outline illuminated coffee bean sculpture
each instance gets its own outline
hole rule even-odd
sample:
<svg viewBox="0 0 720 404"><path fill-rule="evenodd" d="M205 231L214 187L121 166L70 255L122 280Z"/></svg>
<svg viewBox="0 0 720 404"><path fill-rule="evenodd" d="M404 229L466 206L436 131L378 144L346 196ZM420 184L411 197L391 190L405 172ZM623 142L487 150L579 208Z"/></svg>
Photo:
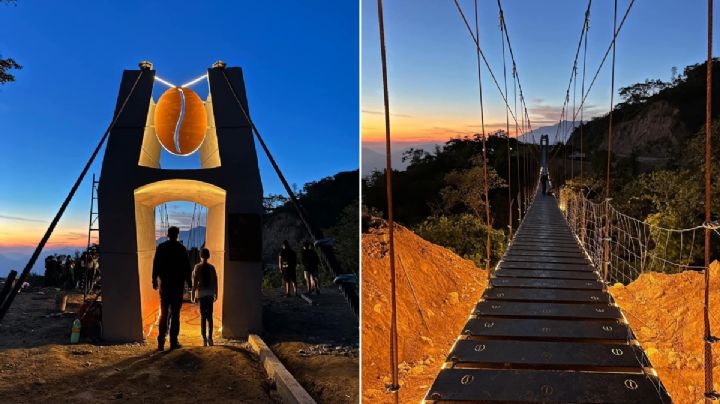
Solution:
<svg viewBox="0 0 720 404"><path fill-rule="evenodd" d="M188 88L180 88L176 87L169 89L162 94L157 104L154 117L156 134L160 142L167 151L173 154L184 156L191 154L199 148L205 137L207 125L207 116L205 107L201 99L195 92Z"/></svg>

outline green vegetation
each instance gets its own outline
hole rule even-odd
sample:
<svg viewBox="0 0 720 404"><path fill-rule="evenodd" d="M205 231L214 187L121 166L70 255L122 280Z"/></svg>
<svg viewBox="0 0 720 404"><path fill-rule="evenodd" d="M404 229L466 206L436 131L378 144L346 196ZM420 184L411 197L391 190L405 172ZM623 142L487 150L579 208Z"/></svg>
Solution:
<svg viewBox="0 0 720 404"><path fill-rule="evenodd" d="M500 131L489 136L487 140L488 178L489 197L491 213L491 229L485 224L484 177L482 155L482 141L479 135L468 138L450 140L430 153L423 150L410 149L403 156L410 163L406 171L393 171L395 220L410 228L428 241L447 247L462 256L484 267L485 251L485 238L489 230L492 234L491 264L495 262L504 254L508 221L508 184L512 187L514 217L517 206L516 196L518 192L517 175L516 153L520 152L520 168L525 167L525 154L531 152L530 147L519 143L514 139L508 140L504 132ZM363 180L363 211L382 215L386 208L385 185L385 172L376 171ZM508 142L512 150L512 178L508 182ZM528 164L534 164L534 160L528 155ZM514 227L517 227L517 216L513 218ZM533 167L529 172L535 172Z"/></svg>
<svg viewBox="0 0 720 404"><path fill-rule="evenodd" d="M416 229L416 233L423 238L435 244L445 246L460 256L474 261L477 266L482 268L485 266L486 248L485 242L489 228L478 215L463 213L449 216L431 216L424 220ZM504 254L506 242L506 235L500 230L491 229L491 262L497 262Z"/></svg>
<svg viewBox="0 0 720 404"><path fill-rule="evenodd" d="M340 172L333 176L305 184L297 194L299 200L314 225L323 231L325 238L335 239L335 255L345 272L357 272L359 265L359 237L358 188L359 170ZM300 258L301 246L304 241L310 241L310 237L299 218L292 203L285 197L278 195L268 195L264 202L266 210L263 220L263 260L265 267L264 287L280 287L281 279L277 266L277 258L282 240L288 240L298 256L298 281L302 284L302 273L303 269ZM322 285L331 284L333 277L329 271L321 266L319 277Z"/></svg>

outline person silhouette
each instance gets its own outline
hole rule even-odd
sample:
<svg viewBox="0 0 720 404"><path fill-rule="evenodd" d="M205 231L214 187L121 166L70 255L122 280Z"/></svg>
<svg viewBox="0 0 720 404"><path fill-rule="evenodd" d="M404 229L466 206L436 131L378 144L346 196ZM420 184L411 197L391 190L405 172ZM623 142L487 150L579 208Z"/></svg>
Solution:
<svg viewBox="0 0 720 404"><path fill-rule="evenodd" d="M543 198L545 196L547 191L548 177L547 173L543 172L541 175L542 193Z"/></svg>
<svg viewBox="0 0 720 404"><path fill-rule="evenodd" d="M296 281L296 275L297 257L295 251L290 246L289 241L285 240L282 243L281 250L278 257L278 266L282 276L285 289L285 296L287 297L291 296L290 289L292 289L292 296L297 296Z"/></svg>
<svg viewBox="0 0 720 404"><path fill-rule="evenodd" d="M186 248L178 240L179 228L175 226L170 226L167 232L168 240L157 246L153 262L152 281L153 290L159 290L160 298L160 310L158 344L158 351L163 351L169 323L170 349L182 348L178 341L178 337L180 326L180 311L182 306L184 290L184 284L187 283L188 287L192 287L191 274L191 268Z"/></svg>
<svg viewBox="0 0 720 404"><path fill-rule="evenodd" d="M200 255L202 261L195 266L192 276L193 281L193 285L191 293L191 300L198 302L201 315L201 334L204 346L213 346L213 305L218 297L218 285L215 267L208 262L210 255L210 251L206 248L202 248Z"/></svg>

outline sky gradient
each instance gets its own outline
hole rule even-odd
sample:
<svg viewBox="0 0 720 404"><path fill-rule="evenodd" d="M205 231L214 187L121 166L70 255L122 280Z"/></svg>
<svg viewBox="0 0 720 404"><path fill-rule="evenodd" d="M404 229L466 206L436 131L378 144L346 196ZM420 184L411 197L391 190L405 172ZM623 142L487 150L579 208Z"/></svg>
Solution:
<svg viewBox="0 0 720 404"><path fill-rule="evenodd" d="M301 187L304 183L358 167L359 88L358 23L359 8L356 2L286 1L277 2L177 1L172 2L122 1L45 2L30 0L18 0L16 6L0 5L0 23L7 34L0 37L0 55L13 58L25 67L16 73L16 82L0 86L0 134L5 152L0 163L0 249L37 244L112 117L123 69L136 69L140 60L152 60L159 76L179 85L202 74L218 58L244 70L251 115L291 184ZM50 241L50 246L85 245L91 188L87 177ZM265 194L284 192L265 156L259 155ZM192 159L181 161L163 156L162 166L192 164ZM100 174L101 154L88 174ZM203 83L193 88L204 98L208 87ZM166 87L155 86L155 100Z"/></svg>
<svg viewBox="0 0 720 404"><path fill-rule="evenodd" d="M480 122L477 73L474 45L452 0L396 0L384 2L385 26L393 138L400 146L423 142L443 142L451 138L479 132ZM557 123L570 77L573 60L583 23L587 1L569 0L515 0L501 2L531 120L535 128ZM670 80L673 65L681 72L685 66L703 61L706 57L706 1L636 0L617 42L616 89L652 78ZM362 7L362 134L364 146L376 148L384 137L382 86L376 1L364 1ZM586 75L588 85L612 38L613 1L594 1L591 9ZM502 87L503 63L497 1L479 1L479 21L481 46ZM505 128L505 104L483 66L486 132ZM586 102L586 117L605 113L609 110L610 74L609 58ZM474 27L473 0L458 0ZM618 0L618 23L629 4L629 0ZM509 99L514 99L508 55L508 73ZM579 101L581 76L579 72L577 92Z"/></svg>

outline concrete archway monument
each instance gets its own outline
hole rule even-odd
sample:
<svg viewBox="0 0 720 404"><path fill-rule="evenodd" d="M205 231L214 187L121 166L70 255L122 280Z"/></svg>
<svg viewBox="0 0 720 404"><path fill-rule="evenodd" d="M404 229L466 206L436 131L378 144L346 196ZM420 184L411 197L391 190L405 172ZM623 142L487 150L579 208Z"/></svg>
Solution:
<svg viewBox="0 0 720 404"><path fill-rule="evenodd" d="M186 86L171 87L155 102L152 95L154 84L158 79L150 63L143 63L140 68L146 70L138 82L109 137L103 161L98 196L100 223L100 261L103 279L103 337L110 341L141 341L157 318L159 295L151 286L152 261L155 251L155 207L166 202L179 200L198 203L208 208L206 246L211 252L211 261L218 271L219 297L215 305L216 329L225 338L245 338L250 333L261 332L262 325L261 288L262 282L261 241L262 187L251 126L242 110L248 111L242 69L218 63L207 71L208 97L204 101ZM164 169L159 166L162 150L181 156L199 153L200 167L193 169ZM126 70L123 74L116 110L129 94L142 70ZM232 91L240 98L243 108L237 104Z"/></svg>

